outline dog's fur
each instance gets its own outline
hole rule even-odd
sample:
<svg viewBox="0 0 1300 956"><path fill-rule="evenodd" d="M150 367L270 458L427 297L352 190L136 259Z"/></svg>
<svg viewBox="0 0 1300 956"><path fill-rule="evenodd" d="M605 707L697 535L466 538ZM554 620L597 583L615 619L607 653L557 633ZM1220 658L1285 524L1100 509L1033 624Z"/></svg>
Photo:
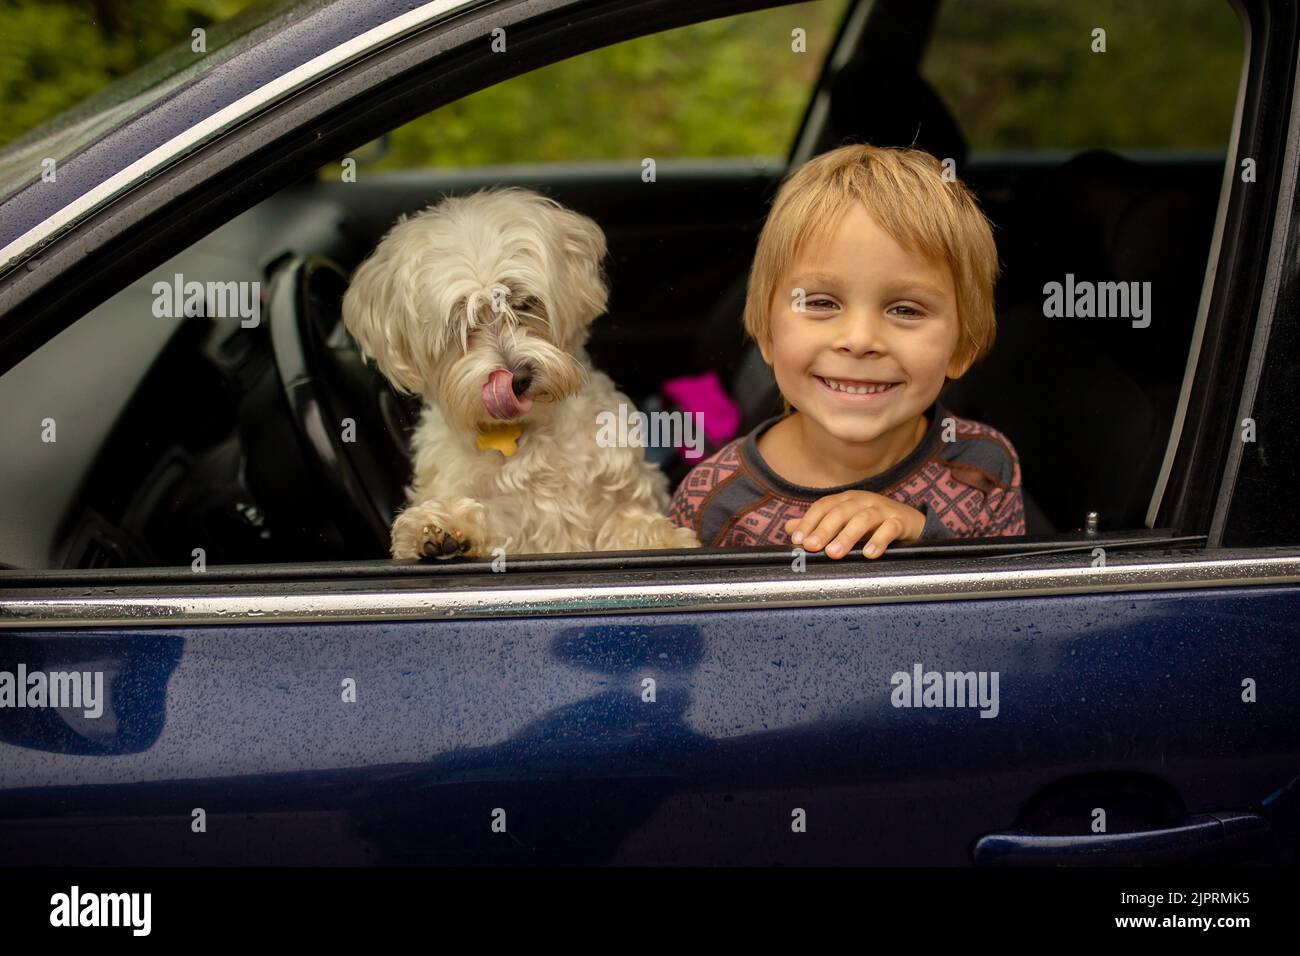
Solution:
<svg viewBox="0 0 1300 956"><path fill-rule="evenodd" d="M392 525L391 553L395 559L505 554L699 547L694 531L677 527L663 515L669 499L666 475L645 460L642 449L599 446L597 414L630 402L606 375L592 367L585 347L590 323L606 310L608 293L602 267L606 251L605 235L594 221L534 192L510 186L447 199L412 217L401 217L355 274L343 302L344 322L362 350L397 390L423 396L423 412L412 438L414 473L405 508ZM527 408L508 406L505 421L522 426L515 455L475 447L480 425L501 425L488 406L493 382L506 384Z"/></svg>

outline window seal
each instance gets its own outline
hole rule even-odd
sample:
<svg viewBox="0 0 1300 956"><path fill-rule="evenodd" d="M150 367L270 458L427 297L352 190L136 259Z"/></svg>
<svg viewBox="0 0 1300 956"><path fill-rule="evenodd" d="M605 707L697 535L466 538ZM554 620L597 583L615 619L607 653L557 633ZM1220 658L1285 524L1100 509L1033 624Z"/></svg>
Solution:
<svg viewBox="0 0 1300 956"><path fill-rule="evenodd" d="M493 559L458 558L446 561L394 561L383 559L322 562L208 566L202 573L187 566L53 569L0 568L0 590L18 587L101 587L143 584L166 585L201 580L213 583L361 578L400 580L413 577L453 580L460 577L493 573ZM1157 548L1190 550L1204 547L1204 535L1179 535L1170 531L1141 529L1130 533L1108 532L1096 536L1080 532L1068 535L927 541L893 545L876 563L899 561L977 561L981 559L1026 558L1053 555L1086 555L1090 560L1097 547L1110 553ZM762 546L665 550L527 554L507 558L507 570L543 574L667 571L684 568L786 567L797 557L795 548ZM836 561L821 552L803 554L810 564L866 562L858 552Z"/></svg>

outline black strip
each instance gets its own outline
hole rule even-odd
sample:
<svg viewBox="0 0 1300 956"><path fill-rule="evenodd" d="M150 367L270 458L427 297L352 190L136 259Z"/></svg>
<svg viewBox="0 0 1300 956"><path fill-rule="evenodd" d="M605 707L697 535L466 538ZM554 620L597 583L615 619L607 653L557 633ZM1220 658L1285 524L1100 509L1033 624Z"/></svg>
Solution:
<svg viewBox="0 0 1300 956"><path fill-rule="evenodd" d="M359 561L298 564L210 566L201 576L187 567L31 570L0 570L0 598L10 589L22 587L77 587L208 582L215 583L259 583L367 578L396 581L492 574L492 560L461 558L444 561ZM966 539L894 545L877 562L923 559L928 561L1009 558L1087 553L1100 546L1111 552L1160 548L1172 550L1198 550L1204 547L1205 536L1177 536L1166 530L1154 530L1092 538L1083 533L1027 538ZM518 574L543 574L789 566L792 548L757 547L753 548L710 548L668 551L631 551L518 556L507 561L513 581ZM810 564L849 565L849 559L834 560L819 552L806 555ZM862 565L868 562L858 557L854 563Z"/></svg>

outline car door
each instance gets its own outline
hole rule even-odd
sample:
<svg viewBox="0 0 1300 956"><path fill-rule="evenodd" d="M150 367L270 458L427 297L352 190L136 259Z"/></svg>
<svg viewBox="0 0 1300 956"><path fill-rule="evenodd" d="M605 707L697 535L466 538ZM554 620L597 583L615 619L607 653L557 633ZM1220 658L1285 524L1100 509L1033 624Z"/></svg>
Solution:
<svg viewBox="0 0 1300 956"><path fill-rule="evenodd" d="M13 863L355 863L1038 864L1294 860L1297 838L1300 552L1292 521L1267 522L1241 488L1283 502L1295 440L1281 423L1291 405L1279 380L1296 360L1295 16L1256 21L1233 158L1255 157L1263 174L1252 184L1233 177L1219 216L1214 282L1151 530L912 546L870 565L768 550L519 557L505 565L357 563L255 567L0 572L0 674L85 675L83 697L65 705L0 708L0 851ZM500 67L468 48L485 34L469 12L333 74L306 95L278 104L124 196L110 221L93 218L51 239L45 262L62 270L58 284L20 267L0 278L7 365L68 297L102 295L128 272L157 262L222 202L239 206L375 135L426 91L432 65L447 90L487 85ZM564 3L528 20L518 3L520 46L554 56L609 40L601 15L571 23ZM645 10L637 30L674 22L659 4L592 4L607 17ZM1256 447L1239 446L1244 417L1256 418ZM58 265L79 252L82 269Z"/></svg>

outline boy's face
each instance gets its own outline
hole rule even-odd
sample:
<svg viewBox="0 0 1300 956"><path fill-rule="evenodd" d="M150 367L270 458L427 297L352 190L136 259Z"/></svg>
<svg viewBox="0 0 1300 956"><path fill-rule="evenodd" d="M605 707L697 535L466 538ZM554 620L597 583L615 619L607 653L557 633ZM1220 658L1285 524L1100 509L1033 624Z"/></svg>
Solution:
<svg viewBox="0 0 1300 956"><path fill-rule="evenodd" d="M865 443L902 428L912 427L943 389L945 375L956 379L966 370L952 361L959 337L955 284L948 264L933 262L902 247L877 224L862 204L856 202L843 216L834 231L807 246L785 272L771 306L771 343L760 347L785 397L805 416L830 435L844 442ZM803 311L797 311L794 289L804 289Z"/></svg>

